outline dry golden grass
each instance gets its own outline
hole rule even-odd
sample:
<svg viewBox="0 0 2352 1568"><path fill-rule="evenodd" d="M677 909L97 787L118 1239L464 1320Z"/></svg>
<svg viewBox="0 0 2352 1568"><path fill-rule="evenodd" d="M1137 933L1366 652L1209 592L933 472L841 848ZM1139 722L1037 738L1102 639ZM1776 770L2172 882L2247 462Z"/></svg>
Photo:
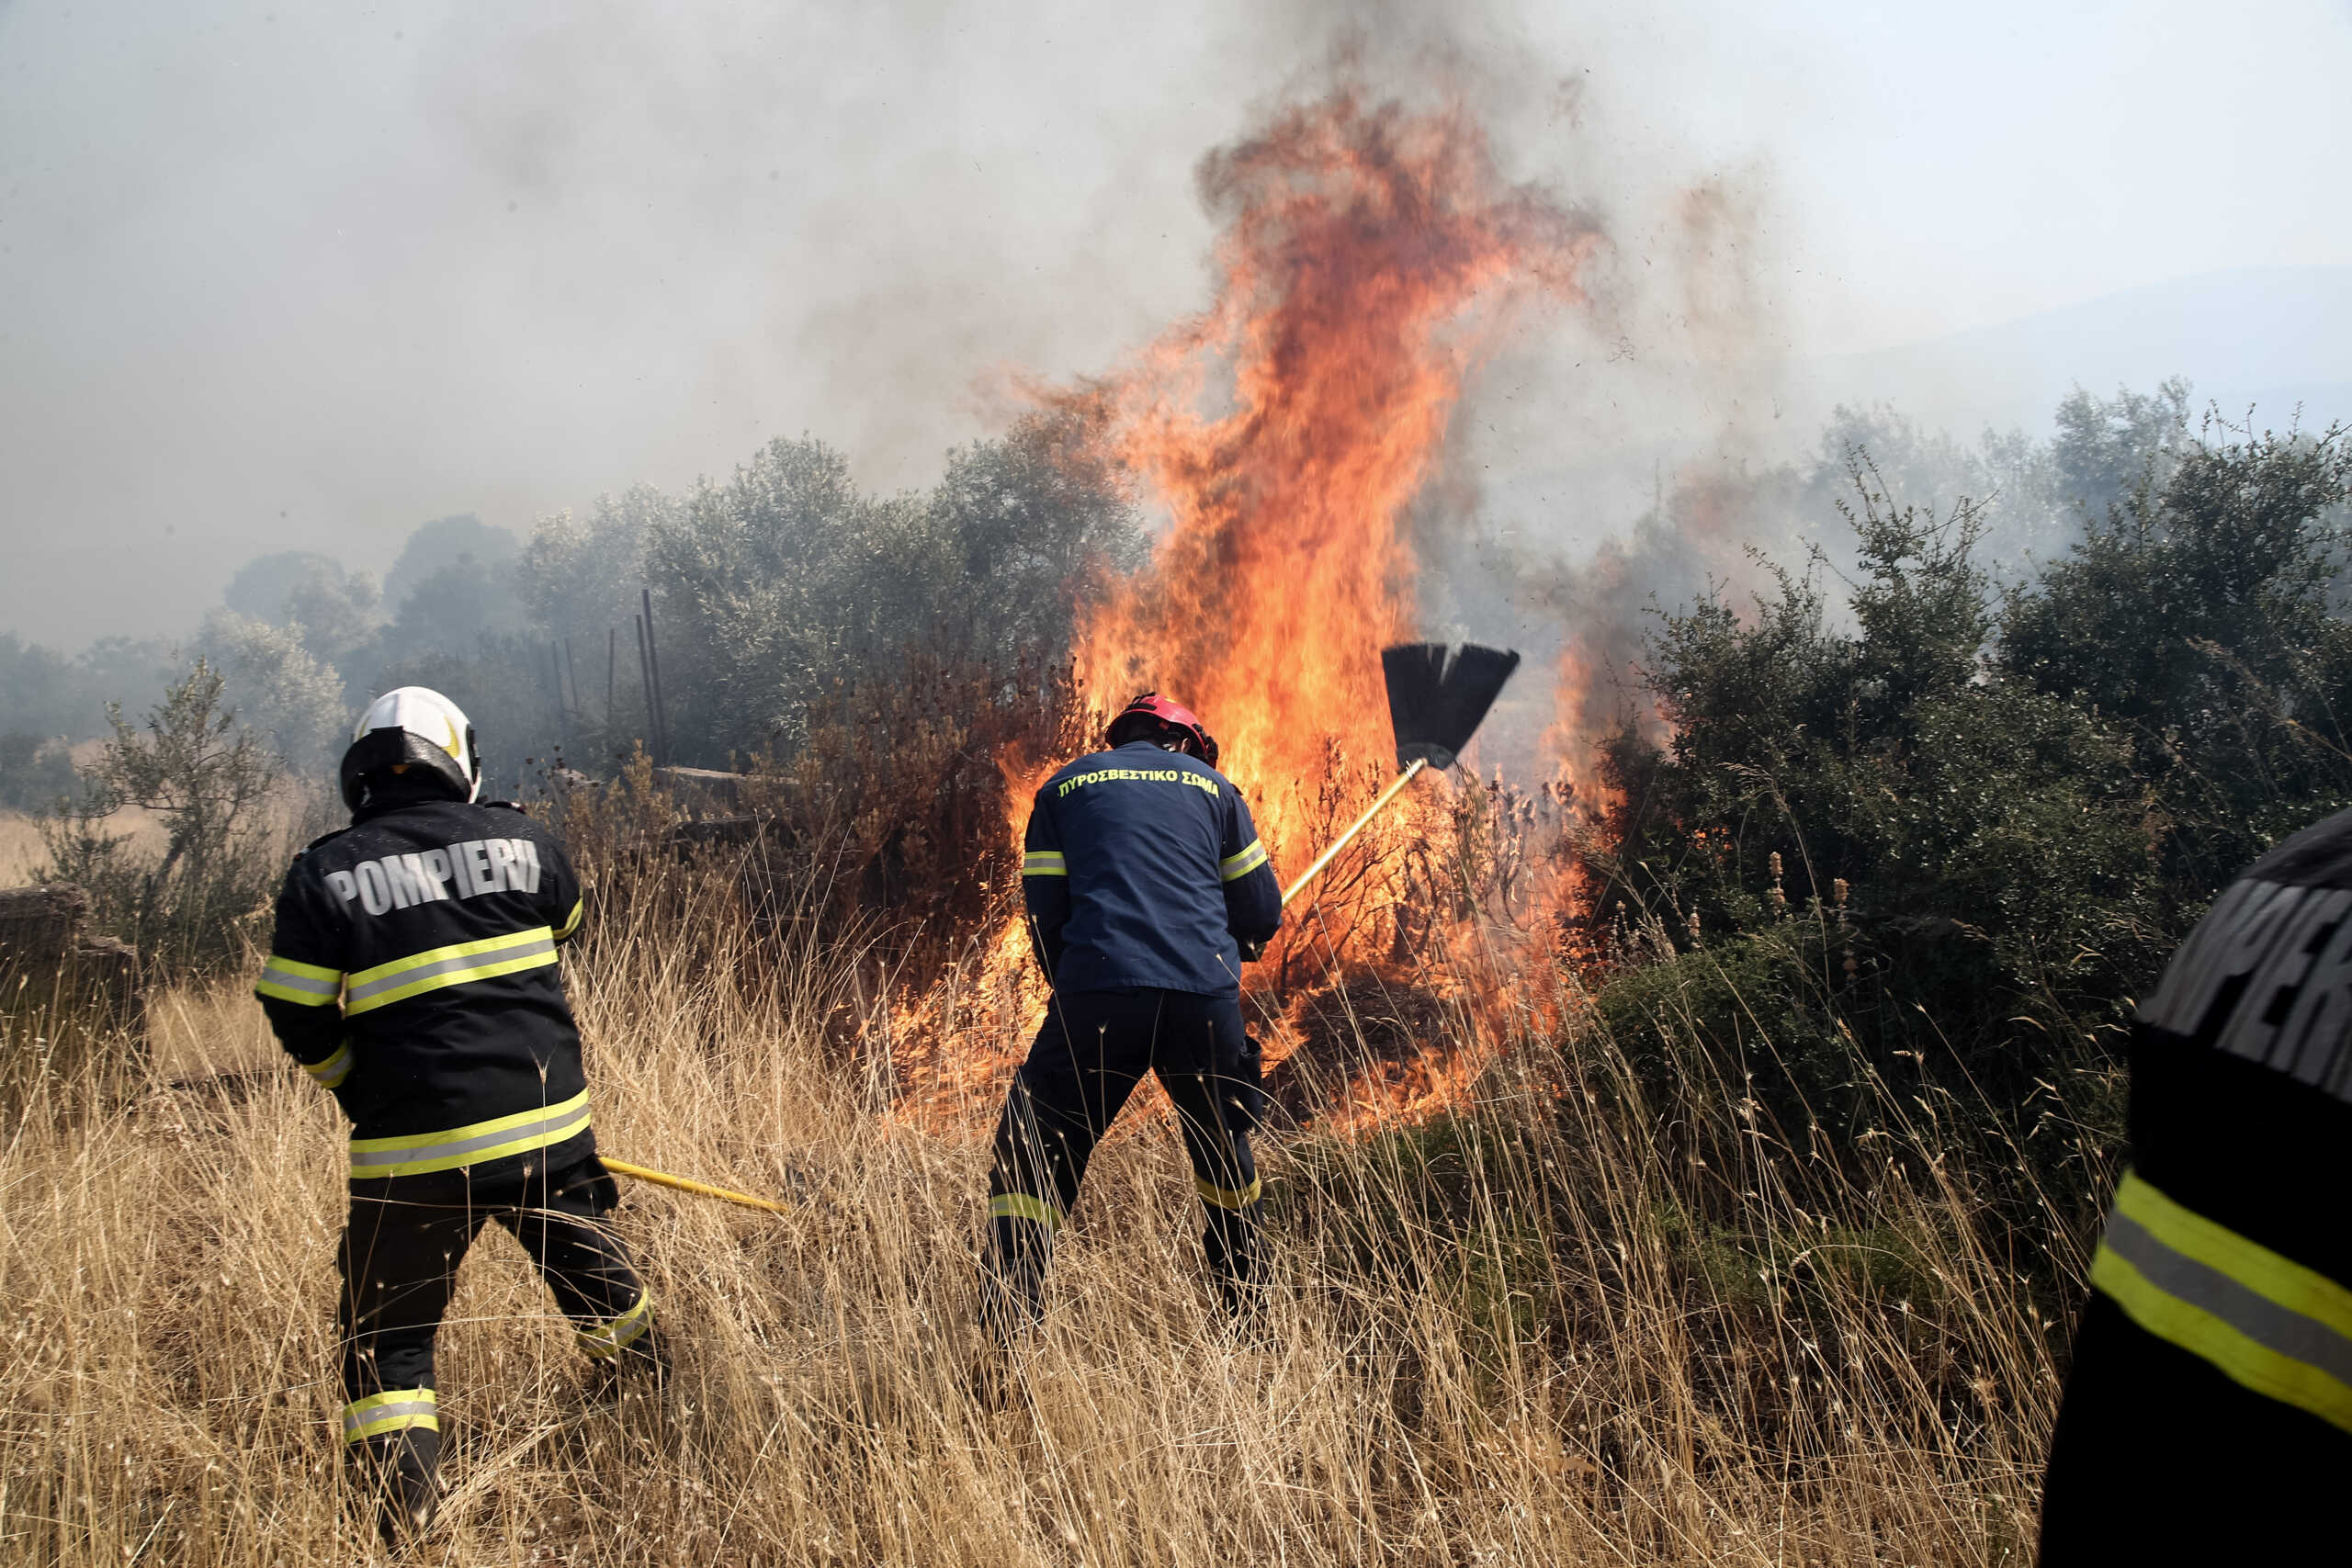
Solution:
<svg viewBox="0 0 2352 1568"><path fill-rule="evenodd" d="M28 814L0 810L0 887L21 886L38 880L51 859L41 839L39 819ZM157 815L137 807L125 807L106 824L107 832L130 838L138 851L159 854L166 842L166 832Z"/></svg>
<svg viewBox="0 0 2352 1568"><path fill-rule="evenodd" d="M21 813L0 810L0 887L20 886L33 881L49 858L40 840L37 819Z"/></svg>
<svg viewBox="0 0 2352 1568"><path fill-rule="evenodd" d="M1012 1409L983 1410L965 1388L986 1154L981 1129L943 1136L901 1122L823 1022L855 994L843 972L754 954L741 937L684 940L668 924L610 930L567 963L588 1039L600 1143L613 1155L797 1201L785 1218L635 1187L618 1214L676 1344L679 1375L664 1409L592 1406L569 1334L514 1246L492 1227L469 1260L441 1344L442 1409L452 1436L443 1526L402 1560L420 1562L1087 1564L2017 1562L2027 1557L2041 1443L2056 1395L2047 1336L2014 1279L1968 1244L1962 1176L1851 1193L1852 1213L1802 1213L1759 1182L1749 1217L1839 1250L1867 1232L1944 1284L1937 1302L1900 1303L1871 1269L1820 1269L1805 1290L1694 1271L1651 1118L1583 1091L1614 1073L1606 1041L1523 1042L1444 1135L1261 1139L1273 1202L1278 1343L1255 1348L1225 1331L1201 1274L1188 1173L1170 1127L1147 1124L1105 1145L1055 1267L1054 1309ZM335 1108L278 1057L253 1002L235 987L160 998L153 1058L106 1111L37 1103L0 1142L0 1294L8 1313L0 1377L0 1561L236 1564L351 1561L374 1548L337 1487L333 1296L343 1188Z"/></svg>

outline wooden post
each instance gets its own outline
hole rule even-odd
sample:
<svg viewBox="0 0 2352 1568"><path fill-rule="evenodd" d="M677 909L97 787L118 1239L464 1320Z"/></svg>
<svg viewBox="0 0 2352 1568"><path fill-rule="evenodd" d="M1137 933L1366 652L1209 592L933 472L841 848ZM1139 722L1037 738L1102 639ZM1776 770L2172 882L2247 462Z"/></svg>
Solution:
<svg viewBox="0 0 2352 1568"><path fill-rule="evenodd" d="M648 660L652 686L652 699L661 763L666 767L673 761L667 722L665 694L662 689L650 587L640 590Z"/></svg>
<svg viewBox="0 0 2352 1568"><path fill-rule="evenodd" d="M660 761L660 744L650 667L648 660L644 621L641 615L633 616L640 669L640 681L646 705L648 727L648 746L656 762Z"/></svg>

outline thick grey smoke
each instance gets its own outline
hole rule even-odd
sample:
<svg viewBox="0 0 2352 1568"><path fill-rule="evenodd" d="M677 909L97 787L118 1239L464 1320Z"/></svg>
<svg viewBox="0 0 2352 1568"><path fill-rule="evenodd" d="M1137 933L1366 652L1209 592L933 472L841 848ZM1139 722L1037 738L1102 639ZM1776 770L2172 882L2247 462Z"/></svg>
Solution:
<svg viewBox="0 0 2352 1568"><path fill-rule="evenodd" d="M381 573L418 522L467 511L510 528L605 491L723 473L770 436L810 431L854 452L865 480L887 488L931 481L944 446L989 431L1000 412L978 389L1001 367L1062 374L1100 364L1193 299L1206 231L1189 187L1192 164L1295 59L1250 14L921 8L424 5L368 13L240 0L122 11L26 3L1 13L0 473L10 567L0 585L0 627L70 646L93 634L192 626L247 558L270 549L314 548Z"/></svg>
<svg viewBox="0 0 2352 1568"><path fill-rule="evenodd" d="M469 512L509 531L598 494L723 473L771 436L810 432L844 446L869 487L928 484L944 446L1002 428L1019 376L1061 380L1099 369L1204 299L1208 231L1191 183L1195 164L1284 94L1308 90L1340 47L1406 91L1471 93L1513 172L1595 209L1612 235L1593 311L1539 323L1482 375L1464 412L1440 510L1470 511L1439 619L1532 645L1546 614L1491 586L1623 535L1693 467L1723 474L1811 442L1826 401L1792 396L1787 370L1813 355L1976 321L2054 301L2220 265L2352 260L2352 217L2302 199L2343 96L2290 89L2345 43L2340 18L2294 58L2151 21L2148 36L2186 40L2150 70L2195 73L2213 113L2267 151L2231 161L2209 224L2177 231L2113 127L2153 135L2183 97L2115 78L2101 28L2032 13L2036 50L2019 55L1995 21L1892 21L1871 7L1803 27L1703 0L1667 7L1223 4L1205 7L628 6L606 0L360 8L218 0L130 9L17 0L0 19L0 627L71 648L104 633L190 634L241 566L268 550L311 549L380 575L424 520ZM2007 170L1967 164L1990 131L1920 88L1942 71L1981 84L1988 62L2083 92L2035 91L2101 204L2073 230L2017 139L2052 129L2030 116L1998 142ZM1960 246L1998 287L1915 265ZM2191 179L2208 138L2178 139L2167 178ZM2320 333L2310 363L2341 366L2335 337ZM2029 222L2035 244L1997 248Z"/></svg>

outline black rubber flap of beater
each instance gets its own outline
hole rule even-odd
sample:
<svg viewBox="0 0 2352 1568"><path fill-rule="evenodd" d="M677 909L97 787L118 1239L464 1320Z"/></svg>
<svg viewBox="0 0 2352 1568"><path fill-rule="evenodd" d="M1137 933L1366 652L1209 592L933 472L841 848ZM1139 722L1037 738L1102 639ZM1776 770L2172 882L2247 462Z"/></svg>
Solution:
<svg viewBox="0 0 2352 1568"><path fill-rule="evenodd" d="M1520 661L1519 653L1471 644L1415 643L1388 647L1381 653L1400 771L1418 758L1439 769L1450 768L1469 741Z"/></svg>

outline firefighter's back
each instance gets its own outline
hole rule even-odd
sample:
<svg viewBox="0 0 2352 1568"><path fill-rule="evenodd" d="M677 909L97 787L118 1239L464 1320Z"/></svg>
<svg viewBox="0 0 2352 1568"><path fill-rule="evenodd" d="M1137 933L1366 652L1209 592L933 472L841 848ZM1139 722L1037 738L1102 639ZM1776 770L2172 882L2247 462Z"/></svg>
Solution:
<svg viewBox="0 0 2352 1568"><path fill-rule="evenodd" d="M2346 1160L2352 1154L2352 811L2330 818L2272 852L2222 894L2137 1013L2132 1047L2131 1160L2091 1273L2092 1289L2054 1441L2044 1506L2044 1562L2186 1561L2218 1549L2241 1561L2269 1561L2300 1545L2343 1556L2333 1488L2352 1468L2352 1228L2344 1222Z"/></svg>
<svg viewBox="0 0 2352 1568"><path fill-rule="evenodd" d="M583 1131L587 1113L578 1035L560 982L557 946L578 927L582 904L576 880L554 837L514 807L423 799L371 813L306 850L290 882L272 964L334 970L338 982L308 976L311 986L341 986L349 1067L335 1087L354 1126L354 1176L413 1174L469 1161L476 1168L518 1151L506 1145ZM446 1135L537 1113L553 1113L563 1125L492 1126L464 1138ZM368 1147L426 1135L443 1136L440 1144ZM264 978L300 985L307 976L288 972Z"/></svg>
<svg viewBox="0 0 2352 1568"><path fill-rule="evenodd" d="M1054 775L1039 792L1035 814L1048 818L1033 831L1032 842L1053 842L1052 855L1068 878L1069 910L1054 978L1057 988L1077 991L1157 987L1208 995L1238 994L1240 962L1225 891L1229 883L1265 862L1238 790L1215 769L1196 759L1139 743L1083 756Z"/></svg>

